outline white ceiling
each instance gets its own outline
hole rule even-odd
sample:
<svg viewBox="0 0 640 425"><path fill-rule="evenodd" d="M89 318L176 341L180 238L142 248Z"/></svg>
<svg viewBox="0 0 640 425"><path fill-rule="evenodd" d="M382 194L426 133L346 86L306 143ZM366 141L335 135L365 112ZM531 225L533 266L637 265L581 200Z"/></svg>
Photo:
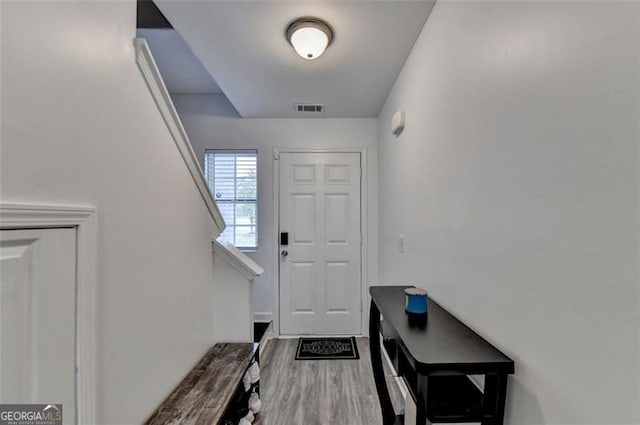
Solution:
<svg viewBox="0 0 640 425"><path fill-rule="evenodd" d="M325 105L324 117L376 117L426 20L435 0L390 1L386 0L270 1L201 1L154 0L159 8L184 39L238 111L242 117L300 117L302 113L294 111L294 103L320 103ZM299 57L285 39L285 31L289 23L301 16L314 16L325 20L333 27L335 40L322 57L311 62Z"/></svg>
<svg viewBox="0 0 640 425"><path fill-rule="evenodd" d="M172 29L137 29L137 36L146 39L153 54L164 81L170 93L175 94L220 94L221 90L218 85L182 38L178 32Z"/></svg>

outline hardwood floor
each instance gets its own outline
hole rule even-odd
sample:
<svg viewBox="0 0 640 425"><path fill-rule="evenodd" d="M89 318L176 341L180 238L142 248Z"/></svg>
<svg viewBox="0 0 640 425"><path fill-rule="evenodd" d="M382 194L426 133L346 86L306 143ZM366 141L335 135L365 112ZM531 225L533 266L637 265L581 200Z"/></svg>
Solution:
<svg viewBox="0 0 640 425"><path fill-rule="evenodd" d="M358 338L357 342L360 355L360 360L313 360L295 361L295 355L298 339L286 339L270 340L262 358L262 371L260 380L263 409L255 423L259 425L381 425L382 421L380 409L372 373L368 342L368 338Z"/></svg>

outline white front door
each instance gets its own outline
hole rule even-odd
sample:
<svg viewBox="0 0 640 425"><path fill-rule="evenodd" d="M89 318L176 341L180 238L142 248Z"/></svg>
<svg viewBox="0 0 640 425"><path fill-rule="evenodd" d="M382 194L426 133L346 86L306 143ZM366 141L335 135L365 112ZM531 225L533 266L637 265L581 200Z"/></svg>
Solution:
<svg viewBox="0 0 640 425"><path fill-rule="evenodd" d="M279 161L279 231L288 233L288 245L280 245L280 333L285 334L361 334L361 166L359 153L280 153Z"/></svg>
<svg viewBox="0 0 640 425"><path fill-rule="evenodd" d="M75 424L75 390L76 386L75 359L76 228L65 228L61 229L0 230L0 403L14 403L63 404L63 424Z"/></svg>

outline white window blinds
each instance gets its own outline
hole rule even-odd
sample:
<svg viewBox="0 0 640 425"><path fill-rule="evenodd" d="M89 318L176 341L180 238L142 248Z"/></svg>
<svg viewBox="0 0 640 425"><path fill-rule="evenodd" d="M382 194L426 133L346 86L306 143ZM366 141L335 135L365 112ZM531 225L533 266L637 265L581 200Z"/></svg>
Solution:
<svg viewBox="0 0 640 425"><path fill-rule="evenodd" d="M247 151L208 150L205 153L205 175L214 198L225 220L227 226L220 238L231 243L241 249L257 249L257 151L252 150Z"/></svg>

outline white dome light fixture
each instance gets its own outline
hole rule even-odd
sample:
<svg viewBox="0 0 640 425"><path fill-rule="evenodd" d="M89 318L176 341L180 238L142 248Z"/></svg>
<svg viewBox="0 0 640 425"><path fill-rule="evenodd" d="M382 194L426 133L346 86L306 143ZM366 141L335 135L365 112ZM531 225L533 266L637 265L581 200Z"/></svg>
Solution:
<svg viewBox="0 0 640 425"><path fill-rule="evenodd" d="M320 19L309 17L299 18L289 25L286 32L287 39L299 55L306 60L314 60L321 56L333 40L333 32L329 25Z"/></svg>

